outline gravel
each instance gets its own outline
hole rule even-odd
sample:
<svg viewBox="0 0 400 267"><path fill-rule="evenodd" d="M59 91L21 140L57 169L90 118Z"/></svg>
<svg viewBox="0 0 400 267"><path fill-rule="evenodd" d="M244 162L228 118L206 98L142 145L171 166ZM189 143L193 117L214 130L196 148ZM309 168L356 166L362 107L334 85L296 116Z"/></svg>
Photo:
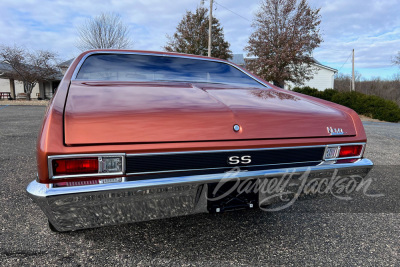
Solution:
<svg viewBox="0 0 400 267"><path fill-rule="evenodd" d="M26 185L34 179L36 170L35 155L36 138L45 107L41 106L0 106L0 205L0 266L84 266L159 265L186 266L190 265L213 266L246 266L251 265L308 266L312 265L343 266L400 266L400 216L397 209L399 190L398 164L399 160L400 124L373 122L364 122L369 141L365 155L375 162L377 166L370 175L374 182L369 193L384 193L384 197L377 201L365 198L361 198L352 204L357 208L366 209L368 212L326 212L327 208L338 203L337 198L307 199L297 202L292 209L280 212L265 212L258 210L231 212L216 215L205 214L93 229L59 234L51 232L47 227L47 220L39 208L31 202L25 192Z"/></svg>
<svg viewBox="0 0 400 267"><path fill-rule="evenodd" d="M20 105L27 106L25 105L32 106L47 106L49 102L49 100L33 100L29 101L25 100L6 100L2 99L4 100L0 100L0 109L2 105L3 106L11 106L9 105L16 106L22 106Z"/></svg>

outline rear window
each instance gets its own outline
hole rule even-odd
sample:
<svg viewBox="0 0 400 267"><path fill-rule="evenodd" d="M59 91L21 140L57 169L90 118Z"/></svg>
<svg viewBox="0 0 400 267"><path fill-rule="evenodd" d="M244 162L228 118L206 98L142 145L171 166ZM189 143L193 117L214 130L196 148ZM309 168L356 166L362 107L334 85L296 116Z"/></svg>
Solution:
<svg viewBox="0 0 400 267"><path fill-rule="evenodd" d="M171 81L194 82L221 83L243 85L254 87L266 87L241 71L234 67L224 63L212 61L169 56L163 56L131 54L97 54L89 56L84 62L77 75L76 79L85 80L108 81Z"/></svg>

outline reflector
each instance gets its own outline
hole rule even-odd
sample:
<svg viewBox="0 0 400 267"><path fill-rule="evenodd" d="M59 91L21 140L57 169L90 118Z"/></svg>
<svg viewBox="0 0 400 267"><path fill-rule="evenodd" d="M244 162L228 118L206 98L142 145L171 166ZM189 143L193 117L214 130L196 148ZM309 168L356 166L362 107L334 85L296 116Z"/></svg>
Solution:
<svg viewBox="0 0 400 267"><path fill-rule="evenodd" d="M344 159L338 160L337 159L336 164L349 163L353 163L361 159L356 158L354 159Z"/></svg>
<svg viewBox="0 0 400 267"><path fill-rule="evenodd" d="M101 167L100 172L107 173L117 172L121 172L122 170L122 157L102 157L101 160Z"/></svg>
<svg viewBox="0 0 400 267"><path fill-rule="evenodd" d="M90 185L99 184L99 180L97 178L96 180L78 181L74 181L62 182L54 183L53 185L56 187L64 187L77 186Z"/></svg>
<svg viewBox="0 0 400 267"><path fill-rule="evenodd" d="M328 147L325 152L325 156L324 159L332 159L337 157L338 156L339 148L340 147Z"/></svg>

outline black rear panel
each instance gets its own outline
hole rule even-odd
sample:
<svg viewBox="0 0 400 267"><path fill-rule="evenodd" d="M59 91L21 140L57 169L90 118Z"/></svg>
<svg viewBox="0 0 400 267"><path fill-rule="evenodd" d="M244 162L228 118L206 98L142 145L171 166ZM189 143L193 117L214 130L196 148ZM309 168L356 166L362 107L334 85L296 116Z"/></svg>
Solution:
<svg viewBox="0 0 400 267"><path fill-rule="evenodd" d="M242 169L253 170L272 169L302 166L311 166L316 165L322 161L324 151L326 147L308 147L304 148L267 149L245 150L240 150L208 152L178 153L152 154L147 154L127 155L126 160L126 174L152 174L174 172L187 172L193 175L199 172L199 174L215 173L227 171L235 167L239 167ZM235 162L240 161L236 164L229 164Z"/></svg>

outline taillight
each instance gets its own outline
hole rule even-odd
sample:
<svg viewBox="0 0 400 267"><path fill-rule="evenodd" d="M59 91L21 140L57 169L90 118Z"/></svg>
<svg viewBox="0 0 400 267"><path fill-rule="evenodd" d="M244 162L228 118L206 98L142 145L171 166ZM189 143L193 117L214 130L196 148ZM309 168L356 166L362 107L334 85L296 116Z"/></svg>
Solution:
<svg viewBox="0 0 400 267"><path fill-rule="evenodd" d="M66 175L85 174L89 174L98 173L98 159L99 158L96 157L92 158L83 158L61 159L56 159L52 161L53 173L53 175Z"/></svg>
<svg viewBox="0 0 400 267"><path fill-rule="evenodd" d="M51 179L79 178L80 177L97 176L124 175L124 154L108 154L100 155L88 154L84 154L86 155L49 156L50 165L51 167L49 175Z"/></svg>
<svg viewBox="0 0 400 267"><path fill-rule="evenodd" d="M362 157L363 150L364 146L363 144L355 144L353 145L330 145L326 148L324 156L324 160L341 160L337 162L339 163L347 163L354 162L357 160L353 161L346 161L342 159L352 158L356 158L358 159Z"/></svg>
<svg viewBox="0 0 400 267"><path fill-rule="evenodd" d="M355 157L360 156L360 155L362 151L363 146L361 145L350 145L348 146L342 146L340 147L339 158L350 157Z"/></svg>

